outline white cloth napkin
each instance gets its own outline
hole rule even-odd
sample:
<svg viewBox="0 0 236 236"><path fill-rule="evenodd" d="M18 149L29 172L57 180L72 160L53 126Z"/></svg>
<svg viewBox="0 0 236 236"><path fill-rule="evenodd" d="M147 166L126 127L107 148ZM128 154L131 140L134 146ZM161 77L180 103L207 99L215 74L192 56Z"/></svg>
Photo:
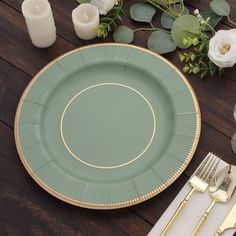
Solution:
<svg viewBox="0 0 236 236"><path fill-rule="evenodd" d="M190 236L197 223L204 212L207 208L211 201L211 198L207 189L206 193L202 193L194 192L191 198L170 229L167 236ZM231 200L227 203L217 203L208 217L207 221L202 227L198 235L201 236L212 236L214 235L228 213L236 201L236 195L235 193ZM190 185L187 182L185 185L167 209L149 233L148 236L159 236L162 231L167 224L177 208L179 204L184 198L191 189ZM224 236L232 236L236 230L236 229L230 229L225 231ZM221 160L218 167L217 172L228 164Z"/></svg>

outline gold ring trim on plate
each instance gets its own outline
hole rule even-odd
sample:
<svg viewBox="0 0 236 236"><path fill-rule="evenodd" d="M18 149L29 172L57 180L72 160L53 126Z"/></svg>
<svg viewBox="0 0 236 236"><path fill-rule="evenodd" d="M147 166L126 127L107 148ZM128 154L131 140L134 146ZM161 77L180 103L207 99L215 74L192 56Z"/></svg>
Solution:
<svg viewBox="0 0 236 236"><path fill-rule="evenodd" d="M22 95L19 103L17 109L15 118L14 131L16 145L18 153L23 164L25 168L31 177L45 190L52 195L61 200L74 205L86 208L107 210L108 209L112 209L121 208L137 204L153 197L161 192L173 183L181 174L185 169L191 160L197 147L199 141L201 129L201 117L200 110L197 98L195 93L192 87L186 78L180 70L173 64L165 58L158 54L141 47L133 45L129 45L120 43L100 43L92 45L86 46L75 49L69 52L65 53L52 61L48 64L36 74L27 87ZM51 188L38 177L33 171L27 162L25 158L20 145L19 136L19 117L21 109L24 99L27 94L29 90L42 73L54 63L60 59L76 51L83 50L87 48L106 46L117 46L131 47L149 53L165 62L171 66L180 76L185 83L189 90L192 96L194 102L196 114L196 130L192 146L185 160L173 176L169 179L163 184L156 189L141 197L136 198L132 200L118 203L110 204L95 204L78 201L74 200L59 193Z"/></svg>
<svg viewBox="0 0 236 236"><path fill-rule="evenodd" d="M147 151L151 144L154 138L156 131L156 117L153 108L147 98L141 93L137 90L131 87L124 84L116 83L99 83L101 84L96 84L87 88L84 89L72 97L70 101L67 104L62 114L60 124L60 131L63 143L70 154L82 163L86 165L94 168L103 169L113 169L121 167L128 165L132 163L138 159ZM93 88L99 87L102 86L108 86L106 85L110 85L123 87L129 89L137 94L142 97L142 98L146 103L148 106L151 112L153 120L153 129L151 133L151 136L147 144L140 153L127 162L118 165L108 166L100 166L89 163L83 160L71 150L66 141L64 136L63 129L63 124L64 116L67 110L70 105L74 100L76 98L84 92Z"/></svg>

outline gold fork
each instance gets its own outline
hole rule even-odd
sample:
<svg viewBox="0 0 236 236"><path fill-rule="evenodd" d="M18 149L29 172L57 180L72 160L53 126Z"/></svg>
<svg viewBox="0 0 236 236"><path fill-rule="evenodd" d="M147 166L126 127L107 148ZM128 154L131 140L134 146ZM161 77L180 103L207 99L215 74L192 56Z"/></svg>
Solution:
<svg viewBox="0 0 236 236"><path fill-rule="evenodd" d="M220 171L214 178L210 185L209 189L212 200L211 204L210 204L205 212L202 216L195 228L192 234L192 236L196 236L204 223L207 219L211 211L217 202L225 203L229 201L234 193L236 188L236 183L234 175L236 176L233 171L231 171L232 167L231 164Z"/></svg>
<svg viewBox="0 0 236 236"><path fill-rule="evenodd" d="M210 152L195 173L191 178L189 181L189 185L190 184L192 188L189 193L185 196L184 200L180 203L177 209L172 217L162 232L160 236L165 236L177 217L185 206L192 195L195 191L201 192L205 192L208 187L209 184L215 173L219 163L220 159L220 158Z"/></svg>

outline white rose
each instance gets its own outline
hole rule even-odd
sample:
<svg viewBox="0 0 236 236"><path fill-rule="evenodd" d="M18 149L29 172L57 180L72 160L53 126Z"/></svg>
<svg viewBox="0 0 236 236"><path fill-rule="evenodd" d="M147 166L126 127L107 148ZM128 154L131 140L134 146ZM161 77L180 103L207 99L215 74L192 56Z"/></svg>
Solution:
<svg viewBox="0 0 236 236"><path fill-rule="evenodd" d="M98 8L99 13L102 15L106 15L108 11L110 11L114 6L117 2L116 0L91 0L91 2L90 3Z"/></svg>
<svg viewBox="0 0 236 236"><path fill-rule="evenodd" d="M236 35L235 30L220 30L210 39L209 46L208 57L214 64L221 68L228 67L233 67L236 62Z"/></svg>

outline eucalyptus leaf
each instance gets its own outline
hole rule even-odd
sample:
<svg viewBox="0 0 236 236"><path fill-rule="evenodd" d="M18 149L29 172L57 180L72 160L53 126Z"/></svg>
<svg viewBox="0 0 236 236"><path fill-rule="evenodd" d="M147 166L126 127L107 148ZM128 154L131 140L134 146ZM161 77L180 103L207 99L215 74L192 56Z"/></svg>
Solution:
<svg viewBox="0 0 236 236"><path fill-rule="evenodd" d="M164 28L169 29L171 29L174 23L174 19L168 14L164 12L163 12L161 16L161 24ZM185 7L183 12L182 15L187 15L189 14L189 10ZM180 12L181 11L179 3L177 6L176 4L176 10Z"/></svg>
<svg viewBox="0 0 236 236"><path fill-rule="evenodd" d="M77 2L81 4L84 3L90 3L91 0L77 0Z"/></svg>
<svg viewBox="0 0 236 236"><path fill-rule="evenodd" d="M172 27L171 32L172 37L176 45L180 48L184 49L189 47L188 45L184 45L183 43L183 39L188 37L193 38L197 36L199 34L200 24L198 20L195 16L189 15L182 15L176 19Z"/></svg>
<svg viewBox="0 0 236 236"><path fill-rule="evenodd" d="M209 16L210 18L210 19L208 23L213 29L214 29L221 20L224 17L222 16L217 15L214 11L210 10L205 11L201 12L201 16L206 20ZM207 25L206 31L210 31L210 29Z"/></svg>
<svg viewBox="0 0 236 236"><path fill-rule="evenodd" d="M182 15L188 15L189 13L189 9L185 7L184 8ZM181 5L179 4L177 4L176 7L177 12L179 12L183 9L181 9Z"/></svg>
<svg viewBox="0 0 236 236"><path fill-rule="evenodd" d="M123 25L122 25L118 27L113 34L113 38L115 42L126 43L131 43L133 41L134 35L134 31L128 27Z"/></svg>
<svg viewBox="0 0 236 236"><path fill-rule="evenodd" d="M168 53L174 51L176 48L176 46L172 39L170 34L166 32L158 31L154 31L150 36L148 40L148 48L151 50L156 52L160 54Z"/></svg>
<svg viewBox="0 0 236 236"><path fill-rule="evenodd" d="M140 3L135 3L130 9L130 15L133 20L140 22L144 22L151 23L152 19L156 12L155 8L152 6L148 4Z"/></svg>
<svg viewBox="0 0 236 236"><path fill-rule="evenodd" d="M171 29L174 23L174 19L169 15L167 13L163 12L161 16L161 24L164 28L169 29Z"/></svg>
<svg viewBox="0 0 236 236"><path fill-rule="evenodd" d="M210 7L217 15L222 16L229 16L230 10L230 5L224 0L214 0L210 2Z"/></svg>

